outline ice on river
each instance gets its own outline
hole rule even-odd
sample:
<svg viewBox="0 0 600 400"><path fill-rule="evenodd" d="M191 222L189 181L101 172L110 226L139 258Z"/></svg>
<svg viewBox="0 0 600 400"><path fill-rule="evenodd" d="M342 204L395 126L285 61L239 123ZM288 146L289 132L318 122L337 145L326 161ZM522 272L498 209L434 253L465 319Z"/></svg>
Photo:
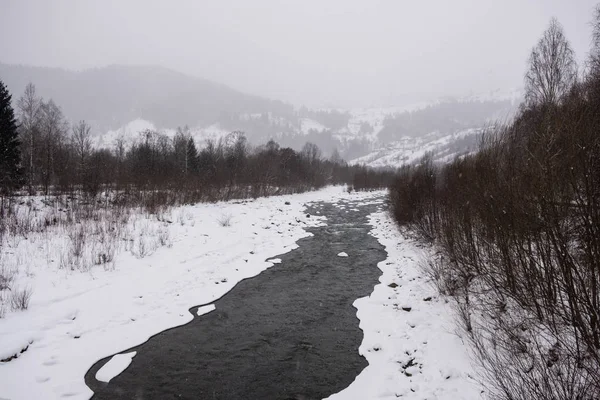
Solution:
<svg viewBox="0 0 600 400"><path fill-rule="evenodd" d="M452 305L436 294L436 290L420 268L420 262L429 256L428 249L420 249L414 241L403 236L388 213L378 212L370 216L371 232L385 248L389 257L377 265L383 273L378 284L370 296L359 299L354 302L364 335L359 351L367 360L369 364L348 388L327 398L331 400L383 399L405 399L470 400L482 398L482 388L475 379L476 374L472 366L466 342L459 336Z"/></svg>

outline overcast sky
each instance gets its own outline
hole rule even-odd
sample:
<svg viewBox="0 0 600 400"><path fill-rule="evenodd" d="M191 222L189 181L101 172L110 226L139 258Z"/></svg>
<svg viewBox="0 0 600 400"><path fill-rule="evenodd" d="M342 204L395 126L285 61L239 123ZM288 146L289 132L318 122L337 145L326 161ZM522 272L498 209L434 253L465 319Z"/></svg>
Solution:
<svg viewBox="0 0 600 400"><path fill-rule="evenodd" d="M596 0L241 0L114 1L78 0L0 0L0 62L62 67L79 69L110 64L155 64L223 83L243 91L310 106L361 106L398 104L450 95L464 95L520 87L529 51L554 15L558 18L581 60L587 55L590 41L590 21Z"/></svg>

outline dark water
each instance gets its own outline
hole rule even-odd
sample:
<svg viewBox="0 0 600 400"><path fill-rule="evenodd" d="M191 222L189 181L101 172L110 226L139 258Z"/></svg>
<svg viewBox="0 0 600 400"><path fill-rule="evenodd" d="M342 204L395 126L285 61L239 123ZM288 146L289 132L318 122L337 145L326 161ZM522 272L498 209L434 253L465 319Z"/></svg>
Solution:
<svg viewBox="0 0 600 400"><path fill-rule="evenodd" d="M315 235L298 241L299 248L278 257L283 261L255 277L243 281L215 303L217 310L200 317L196 316L190 323L158 334L145 343L123 352L138 351L130 366L107 384L95 380L96 371L111 358L98 361L85 375L86 384L95 392L94 399L221 399L225 400L290 399L321 399L345 389L368 364L357 352L363 336L352 302L371 293L380 275L377 263L385 259L386 253L376 239L369 235L368 214L377 211L378 205L360 206L350 202L346 206L359 211L344 211L328 203L316 203L308 212L327 216L327 226L308 229ZM346 258L336 256L341 251L350 255ZM195 315L196 307L189 310Z"/></svg>

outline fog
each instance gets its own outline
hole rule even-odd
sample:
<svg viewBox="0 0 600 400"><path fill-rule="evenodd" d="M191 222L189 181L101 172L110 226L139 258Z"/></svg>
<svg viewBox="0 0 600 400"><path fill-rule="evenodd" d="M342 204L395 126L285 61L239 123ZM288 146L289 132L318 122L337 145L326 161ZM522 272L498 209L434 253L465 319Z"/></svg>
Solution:
<svg viewBox="0 0 600 400"><path fill-rule="evenodd" d="M590 20L596 0L501 0L376 1L370 0L288 1L270 0L186 1L90 1L2 0L0 4L0 62L81 69L112 64L145 64L158 65L225 84L245 92L291 102L297 105L349 107L402 104L444 96L458 96L520 87L529 52L553 16L558 17L581 62L586 57L590 42Z"/></svg>

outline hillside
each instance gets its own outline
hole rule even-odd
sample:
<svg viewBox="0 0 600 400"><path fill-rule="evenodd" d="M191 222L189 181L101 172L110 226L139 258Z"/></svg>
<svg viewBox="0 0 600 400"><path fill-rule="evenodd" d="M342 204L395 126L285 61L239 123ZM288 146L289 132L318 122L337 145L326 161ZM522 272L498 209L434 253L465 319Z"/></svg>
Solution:
<svg viewBox="0 0 600 400"><path fill-rule="evenodd" d="M412 137L406 136L398 140L388 143L383 146L372 151L366 155L352 160L351 163L360 164L364 164L376 168L380 168L414 163L418 161L427 153L432 153L434 161L445 163L451 161L457 156L469 153L477 149L481 136L486 128L470 128L452 133L433 132L420 137Z"/></svg>
<svg viewBox="0 0 600 400"><path fill-rule="evenodd" d="M220 118L223 113L249 113L272 112L284 115L292 111L292 107L281 102L241 93L226 86L173 71L165 68L152 66L122 66L116 65L85 70L78 72L55 68L9 65L0 63L0 76L16 99L22 94L26 85L30 82L35 84L39 94L45 98L51 98L61 106L66 116L71 120L85 119L90 122L97 132L105 132L111 129L116 129L136 119L143 119L151 121L160 127L175 127L181 125L199 126L214 122Z"/></svg>

